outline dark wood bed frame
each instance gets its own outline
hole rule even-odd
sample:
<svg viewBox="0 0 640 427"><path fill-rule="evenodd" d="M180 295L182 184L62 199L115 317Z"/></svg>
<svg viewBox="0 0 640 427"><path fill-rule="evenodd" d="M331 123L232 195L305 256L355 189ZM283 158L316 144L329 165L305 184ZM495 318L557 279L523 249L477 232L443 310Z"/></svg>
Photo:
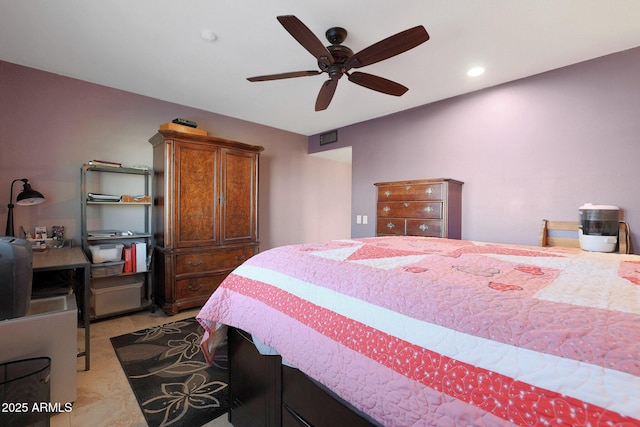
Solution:
<svg viewBox="0 0 640 427"><path fill-rule="evenodd" d="M230 362L230 390L231 396L229 420L235 427L297 427L301 426L326 427L346 426L353 427L369 427L377 425L362 414L355 411L345 402L296 369L283 365L281 357L261 355L257 350L249 334L241 330L229 327L228 332L228 346Z"/></svg>

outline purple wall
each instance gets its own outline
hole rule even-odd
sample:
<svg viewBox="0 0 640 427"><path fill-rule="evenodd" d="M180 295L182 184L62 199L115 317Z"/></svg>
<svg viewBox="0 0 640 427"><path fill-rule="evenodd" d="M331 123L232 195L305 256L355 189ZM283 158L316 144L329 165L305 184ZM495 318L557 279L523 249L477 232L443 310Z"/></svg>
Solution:
<svg viewBox="0 0 640 427"><path fill-rule="evenodd" d="M32 232L35 226L64 225L68 237L80 241L80 167L91 159L113 160L128 165L152 165L152 147L147 141L157 130L159 125L180 117L195 121L211 135L266 147L260 158L260 202L259 221L261 249L288 244L349 237L350 223L351 165L307 155L307 137L289 132L118 90L0 61L0 224L4 235L10 182L17 178L28 178L33 188L45 194L46 202L33 206L16 206L14 212L16 233L21 225ZM23 188L16 183L14 197Z"/></svg>
<svg viewBox="0 0 640 427"><path fill-rule="evenodd" d="M355 216L361 213L375 219L375 182L397 180L446 177L463 181L463 239L538 245L541 218L577 221L579 206L586 202L619 206L630 225L635 249L640 247L640 166L640 47L506 84L339 129L339 142L320 148L318 135L310 137L309 152L346 146L353 146L352 237L374 236L374 220L367 225L355 225Z"/></svg>

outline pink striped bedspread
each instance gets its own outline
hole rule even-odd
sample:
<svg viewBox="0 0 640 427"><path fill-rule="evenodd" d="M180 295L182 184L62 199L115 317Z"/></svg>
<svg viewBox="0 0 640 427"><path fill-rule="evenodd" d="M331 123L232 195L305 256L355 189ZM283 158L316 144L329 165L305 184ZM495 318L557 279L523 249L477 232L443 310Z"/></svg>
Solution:
<svg viewBox="0 0 640 427"><path fill-rule="evenodd" d="M508 426L640 426L640 256L418 237L379 237L280 247L255 255L229 275L196 317L207 330L202 345L204 353L212 351L210 344L219 325L228 325L243 329L280 354L288 362L327 387L384 426Z"/></svg>

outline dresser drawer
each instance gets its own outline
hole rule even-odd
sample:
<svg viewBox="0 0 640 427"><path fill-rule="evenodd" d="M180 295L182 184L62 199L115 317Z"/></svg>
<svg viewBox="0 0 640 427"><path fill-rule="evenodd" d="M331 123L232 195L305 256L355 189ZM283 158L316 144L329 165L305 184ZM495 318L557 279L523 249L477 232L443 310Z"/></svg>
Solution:
<svg viewBox="0 0 640 427"><path fill-rule="evenodd" d="M408 219L406 224L407 230L407 235L423 236L430 237L444 237L443 232L444 229L442 220L430 220Z"/></svg>
<svg viewBox="0 0 640 427"><path fill-rule="evenodd" d="M378 201L396 201L419 200L442 200L443 196L443 183L431 183L427 184L410 184L394 186L378 186Z"/></svg>
<svg viewBox="0 0 640 427"><path fill-rule="evenodd" d="M227 273L223 274L220 274L176 280L176 300L188 299L198 297L209 297L226 277Z"/></svg>
<svg viewBox="0 0 640 427"><path fill-rule="evenodd" d="M403 219L391 218L378 218L376 226L376 235L405 235L405 221L407 221Z"/></svg>
<svg viewBox="0 0 640 427"><path fill-rule="evenodd" d="M442 219L442 202L407 201L404 202L386 202L378 203L377 216L382 217L412 218Z"/></svg>
<svg viewBox="0 0 640 427"><path fill-rule="evenodd" d="M212 252L210 251L176 255L176 262L175 271L177 275L184 274L233 269L249 258L254 255L254 247L249 247L226 251L218 251Z"/></svg>

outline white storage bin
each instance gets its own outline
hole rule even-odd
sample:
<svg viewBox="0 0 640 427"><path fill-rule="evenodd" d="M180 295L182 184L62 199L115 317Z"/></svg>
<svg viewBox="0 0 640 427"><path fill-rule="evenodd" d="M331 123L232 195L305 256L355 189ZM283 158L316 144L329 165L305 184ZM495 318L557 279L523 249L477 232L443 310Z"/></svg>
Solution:
<svg viewBox="0 0 640 427"><path fill-rule="evenodd" d="M94 309L95 316L100 316L137 309L141 307L142 288L145 281L141 277L131 276L118 276L92 281L91 292L91 305Z"/></svg>
<svg viewBox="0 0 640 427"><path fill-rule="evenodd" d="M94 265L95 264L106 262L120 261L122 258L122 250L125 245L117 243L119 244L108 244L90 245L89 247L91 254Z"/></svg>

